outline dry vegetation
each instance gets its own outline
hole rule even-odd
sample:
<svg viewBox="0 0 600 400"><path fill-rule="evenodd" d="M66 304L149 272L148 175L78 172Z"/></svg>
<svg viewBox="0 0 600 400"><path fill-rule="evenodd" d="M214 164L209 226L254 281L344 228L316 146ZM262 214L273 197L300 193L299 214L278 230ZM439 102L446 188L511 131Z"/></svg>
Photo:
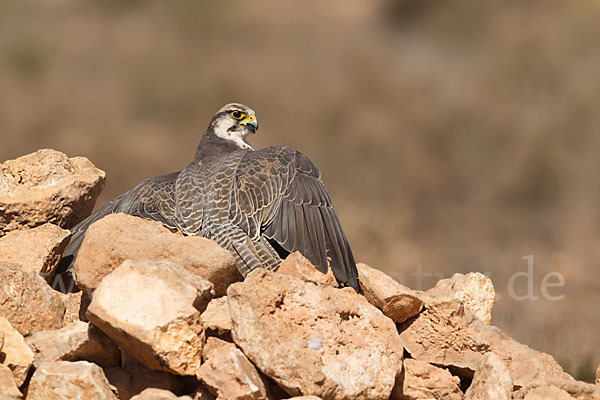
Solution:
<svg viewBox="0 0 600 400"><path fill-rule="evenodd" d="M488 271L501 297L494 311L494 322L517 339L556 356L568 371L585 380L600 359L599 327L600 193L598 183L600 136L600 52L598 48L600 5L597 1L414 1L306 1L299 7L266 0L258 2L224 1L205 6L198 2L80 2L58 1L0 1L0 161L46 147L89 158L107 173L107 186L98 204L102 204L149 176L182 168L191 157L211 114L225 102L241 101L257 109L262 128L252 141L258 147L286 143L308 154L321 169L358 260L367 260L412 287L430 288L440 276L416 278L416 271L450 276L453 272ZM514 301L506 294L509 276L528 267L523 257L532 253L535 261L534 288L538 301ZM564 274L566 286L549 290L554 295L566 295L562 301L544 301L539 289L543 276L552 270Z"/></svg>

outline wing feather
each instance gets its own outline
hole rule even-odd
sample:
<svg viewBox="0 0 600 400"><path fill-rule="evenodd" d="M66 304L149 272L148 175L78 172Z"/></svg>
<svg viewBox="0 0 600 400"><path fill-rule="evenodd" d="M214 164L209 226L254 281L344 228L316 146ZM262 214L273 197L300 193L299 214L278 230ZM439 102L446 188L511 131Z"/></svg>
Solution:
<svg viewBox="0 0 600 400"><path fill-rule="evenodd" d="M281 247L290 252L299 250L322 272L326 272L330 266L337 280L342 284L351 286L359 290L355 263L348 243L316 167L311 161L299 152L284 146L277 146L248 153L239 165L237 176L239 190L243 190L249 199L240 205L247 208L243 211L249 218L248 235L253 236L256 232L251 231L256 228L265 236L276 241Z"/></svg>

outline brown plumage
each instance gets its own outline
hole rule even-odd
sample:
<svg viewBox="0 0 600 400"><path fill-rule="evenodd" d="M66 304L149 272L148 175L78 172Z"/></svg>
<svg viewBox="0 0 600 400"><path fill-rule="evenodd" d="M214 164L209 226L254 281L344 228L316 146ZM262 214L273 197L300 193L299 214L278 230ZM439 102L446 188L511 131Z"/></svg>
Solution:
<svg viewBox="0 0 600 400"><path fill-rule="evenodd" d="M65 253L65 260L70 263L75 256L87 227L93 222L110 213L121 212L158 221L187 235L200 235L214 240L232 252L236 258L238 268L243 275L258 267L276 269L284 255L299 250L324 274L330 267L340 285L352 287L359 290L356 266L350 247L316 167L306 156L286 146L276 146L254 151L246 140L247 133L255 133L258 126L254 111L240 104L229 104L219 110L212 120L198 147L193 161L182 171L148 179L93 214L73 229L73 237Z"/></svg>

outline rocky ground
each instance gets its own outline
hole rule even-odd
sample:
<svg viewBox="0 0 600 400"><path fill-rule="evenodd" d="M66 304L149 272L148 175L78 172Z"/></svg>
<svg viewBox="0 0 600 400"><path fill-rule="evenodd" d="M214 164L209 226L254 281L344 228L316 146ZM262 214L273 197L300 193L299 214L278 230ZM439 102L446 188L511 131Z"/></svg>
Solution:
<svg viewBox="0 0 600 400"><path fill-rule="evenodd" d="M338 289L332 276L320 274L299 252L289 256L276 273L256 269L242 282L230 254L208 239L180 235L155 222L121 214L107 216L90 227L75 264L78 293L67 293L66 282L55 279L55 269L71 233L67 230L90 213L104 183L104 174L84 158L71 158L48 149L0 164L0 399L287 399L600 399L600 385L577 381L564 372L552 357L515 341L490 323L495 294L491 280L480 273L457 274L425 292L408 289L375 268L358 264L362 295L350 289Z"/></svg>

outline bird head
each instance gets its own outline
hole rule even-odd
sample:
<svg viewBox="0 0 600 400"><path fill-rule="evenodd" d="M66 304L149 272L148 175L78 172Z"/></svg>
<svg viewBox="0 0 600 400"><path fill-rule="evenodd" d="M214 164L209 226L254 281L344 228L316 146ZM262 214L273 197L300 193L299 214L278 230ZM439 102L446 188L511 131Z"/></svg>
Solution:
<svg viewBox="0 0 600 400"><path fill-rule="evenodd" d="M243 149L253 149L251 145L246 141L246 136L250 133L255 134L258 128L258 122L254 110L244 105L237 103L230 103L221 108L214 116L209 126L209 130L212 129L215 135L226 140L232 141L239 147Z"/></svg>

